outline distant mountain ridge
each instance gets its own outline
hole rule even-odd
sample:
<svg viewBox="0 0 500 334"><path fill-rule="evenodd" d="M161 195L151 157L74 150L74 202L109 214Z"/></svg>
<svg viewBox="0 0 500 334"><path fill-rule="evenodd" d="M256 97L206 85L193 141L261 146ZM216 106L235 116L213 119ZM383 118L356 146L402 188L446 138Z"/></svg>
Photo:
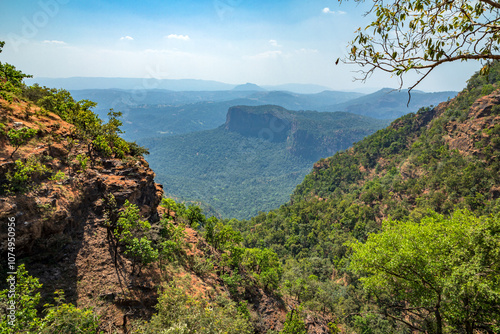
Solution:
<svg viewBox="0 0 500 334"><path fill-rule="evenodd" d="M105 117L111 107L123 113L125 137L130 140L149 137L173 135L216 128L225 122L227 110L231 107L237 105L247 105L252 106L273 104L292 110L317 110L321 107L350 100L361 96L363 94L328 91L315 94L301 94L278 91L240 91L236 90L222 91L179 92L163 90L150 90L140 92L116 89L98 90L82 90L70 91L76 99L90 99L98 103L96 111L101 117Z"/></svg>
<svg viewBox="0 0 500 334"><path fill-rule="evenodd" d="M58 78L35 77L24 81L29 85L37 83L43 86L62 88L69 90L96 89L116 89L139 90L164 89L175 91L218 91L231 90L240 86L246 86L238 84L230 84L212 80L188 79L158 79L153 77L139 78L99 77L80 77ZM249 90L285 90L297 93L308 94L318 93L332 88L324 86L312 84L303 84L291 83L291 84L256 86L260 88Z"/></svg>
<svg viewBox="0 0 500 334"><path fill-rule="evenodd" d="M267 90L255 84L251 83L247 83L245 84L239 85L233 88L232 90L241 91L265 91Z"/></svg>
<svg viewBox="0 0 500 334"><path fill-rule="evenodd" d="M418 111L422 107L427 107L431 105L437 105L442 102L450 99L456 96L458 92L448 91L428 93L416 90L411 91L411 95L408 94L408 90L397 90L389 88L384 88L376 92L359 97L355 99L344 102L324 108L323 111L344 111L367 116L383 119L395 119L409 113Z"/></svg>
<svg viewBox="0 0 500 334"><path fill-rule="evenodd" d="M263 106L236 106L229 108L224 129L238 133L244 136L257 138L272 142L285 142L289 152L296 156L313 161L332 155L336 152L350 146L353 142L358 140L377 129L389 124L389 121L382 121L363 116L342 112L292 111L276 105L265 105Z"/></svg>

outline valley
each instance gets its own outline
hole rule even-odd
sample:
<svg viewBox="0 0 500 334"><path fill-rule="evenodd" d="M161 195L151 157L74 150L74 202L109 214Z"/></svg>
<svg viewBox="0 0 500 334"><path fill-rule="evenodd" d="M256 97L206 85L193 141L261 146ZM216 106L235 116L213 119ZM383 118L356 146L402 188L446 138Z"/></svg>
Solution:
<svg viewBox="0 0 500 334"><path fill-rule="evenodd" d="M493 62L488 70L475 73L460 93L414 93L413 101L433 104L417 106L413 113L403 108L408 94L383 91L368 95L333 92L305 94L261 90L249 84L227 91L176 92L150 91L151 105L134 97L134 91L117 89L70 91L23 83L29 76L7 63L0 63L0 253L7 265L0 266L0 333L247 333L270 334L445 333L488 334L500 331L500 63Z"/></svg>
<svg viewBox="0 0 500 334"><path fill-rule="evenodd" d="M156 172L158 182L163 183L166 194L181 199L201 201L202 205L208 205L207 212L223 218L249 218L261 211L268 211L288 201L290 195L295 187L310 170L313 163L322 157L327 157L385 126L388 122L346 113L294 112L277 106L266 105L257 107L239 106L229 108L225 124L216 129L176 136L142 139L137 142L149 148L150 154L147 160Z"/></svg>

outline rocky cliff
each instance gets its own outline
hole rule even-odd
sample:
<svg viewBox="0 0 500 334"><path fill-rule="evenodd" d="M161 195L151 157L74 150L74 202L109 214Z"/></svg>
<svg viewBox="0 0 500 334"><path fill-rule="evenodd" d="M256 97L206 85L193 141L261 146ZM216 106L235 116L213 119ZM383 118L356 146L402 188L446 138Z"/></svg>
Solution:
<svg viewBox="0 0 500 334"><path fill-rule="evenodd" d="M289 151L295 155L313 161L332 155L336 152L347 148L357 141L385 125L386 122L348 113L340 112L291 111L276 105L254 106L237 106L229 108L224 126L226 130L236 132L248 137L254 137L273 142L286 142Z"/></svg>
<svg viewBox="0 0 500 334"><path fill-rule="evenodd" d="M116 244L116 239L111 237L107 224L110 208L114 205L118 210L127 201L138 206L142 219L147 219L152 226L153 236L159 232L159 221L164 215L176 217L176 213L159 206L163 193L162 186L154 182L155 175L142 156L126 156L120 159L94 155L92 159L88 158L89 142L77 135L74 126L62 120L59 116L19 100L12 104L0 99L0 121L2 125L0 139L0 218L2 222L0 232L0 255L5 259L7 252L15 253L17 266L24 262L30 275L38 278L43 285L42 302L53 302L53 291L63 290L67 301L81 308L91 307L100 318L99 333L131 333L139 322L150 319L158 302L160 288L167 282L185 282L185 292L212 301L217 295L234 296L234 292L222 278L222 274L231 275L233 270L225 265L222 253L207 243L197 230L185 227L183 259L164 264L154 263L143 268L141 273L134 269L134 263ZM261 286L248 273L245 288L237 288L248 302L255 330L260 333L281 329L289 308L297 306L295 301L287 302ZM36 134L22 145L16 146L6 133L12 130L34 129ZM313 334L325 332L328 318L310 314L306 320ZM16 221L15 250L9 249L7 221ZM184 226L185 221L175 219L175 224ZM109 199L114 198L116 205Z"/></svg>

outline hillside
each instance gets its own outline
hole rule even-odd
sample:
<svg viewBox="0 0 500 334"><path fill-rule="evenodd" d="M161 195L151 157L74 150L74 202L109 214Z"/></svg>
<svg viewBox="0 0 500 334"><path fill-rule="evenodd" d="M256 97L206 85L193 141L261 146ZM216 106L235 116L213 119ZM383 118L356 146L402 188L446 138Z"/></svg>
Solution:
<svg viewBox="0 0 500 334"><path fill-rule="evenodd" d="M408 113L417 112L420 108L438 104L448 100L456 96L457 92L439 92L427 93L416 90L411 91L411 100L409 100L408 90L396 90L389 88L385 88L376 92L345 102L321 109L327 111L343 111L367 116L382 119L394 119L402 116Z"/></svg>
<svg viewBox="0 0 500 334"><path fill-rule="evenodd" d="M0 83L0 215L2 221L0 233L0 255L10 262L0 270L0 330L6 333L157 333L182 327L192 332L263 333L282 330L288 311L297 307L297 303L279 294L277 287L283 269L275 253L265 249L247 249L242 247L239 233L215 218L205 219L198 206L186 206L164 198L162 187L154 181L155 175L142 156L144 148L119 138L120 128L119 113L111 113L108 123L102 122L90 109L95 105L88 101L75 101L67 91L25 86L14 78L22 78L23 74L11 66L6 75L0 62L0 73L7 79ZM327 315L309 313L308 326L316 333L324 332L330 319ZM6 305L15 305L15 310L9 311ZM16 284L11 283L14 271Z"/></svg>
<svg viewBox="0 0 500 334"><path fill-rule="evenodd" d="M349 149L315 163L313 169L295 190L289 203L268 213L262 213L248 221L233 222L233 226L243 231L246 247L269 247L286 261L284 277L288 277L290 292L311 309L329 308L342 321L345 332L404 333L421 328L431 327L438 322L428 310L436 307L418 299L424 289L435 284L424 281L439 274L419 276L425 253L434 251L405 238L401 231L385 244L373 244L373 240L380 240L399 228L412 225L413 233L424 223L449 219L449 226L465 226L479 217L485 223L497 224L488 233L493 251L487 261L497 261L500 242L497 226L500 221L500 65L496 63L486 78L477 74L469 80L467 88L456 97L433 108L424 108L395 120L390 126L356 143ZM384 268L384 260L389 267L392 262L402 261L408 255L417 262L409 265L415 272L416 280L423 279L425 284L417 291L415 286L407 285L411 296L405 299L398 288L412 283L399 279L408 275L405 265L374 275ZM462 237L458 240L468 240L477 248L456 260L461 271L446 284L461 284L466 271L480 270L470 260L481 254L474 237ZM489 311L474 325L467 323L469 334L476 325L479 333L493 333L500 320L498 309L488 307L485 301L477 307ZM448 296L440 295L443 305L459 304L458 308L467 309L467 299L454 301L457 291ZM448 320L443 324L451 331L461 332L466 320ZM440 244L439 230L435 236L425 235L435 247L445 248L446 244ZM483 284L494 290L498 285L493 277L486 274ZM352 251L375 246L359 257L353 257ZM499 273L500 267L491 265L482 271ZM362 263L364 270L354 271L351 262ZM372 288L383 281L378 290L362 289L363 285L370 283ZM463 246L456 244L449 256L460 253ZM422 268L433 268L440 260L430 258L430 263ZM406 311L402 305L427 305ZM382 256L384 248L390 249L392 255ZM400 254L396 251L398 242L403 242ZM416 248L413 254L407 249L405 244ZM480 288L476 287L470 292L480 294ZM385 295L373 295L370 291L378 291ZM393 220L393 225L382 222L389 219ZM324 291L330 291L330 297L324 297ZM380 237L376 238L375 233L382 232ZM320 281L311 280L311 274ZM481 273L466 279L472 280ZM445 266L445 273L452 269ZM444 257L438 251L435 256Z"/></svg>
<svg viewBox="0 0 500 334"><path fill-rule="evenodd" d="M177 136L139 140L140 144L148 147L150 151L148 161L156 172L158 181L165 185L166 194L186 200L199 201L207 205L219 215L229 218L248 218L262 211L268 211L286 202L296 185L300 183L318 158L329 156L339 150L347 148L354 142L384 126L385 122L357 115L345 113L293 112L278 106L234 106L228 110L225 124L217 129Z"/></svg>

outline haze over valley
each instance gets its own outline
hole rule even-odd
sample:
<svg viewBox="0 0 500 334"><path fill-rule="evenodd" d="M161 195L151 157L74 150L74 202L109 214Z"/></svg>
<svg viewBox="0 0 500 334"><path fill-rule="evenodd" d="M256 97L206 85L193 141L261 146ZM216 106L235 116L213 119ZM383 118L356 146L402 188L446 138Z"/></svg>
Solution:
<svg viewBox="0 0 500 334"><path fill-rule="evenodd" d="M500 334L500 16L500 2L488 0L305 1L301 0L115 1L22 0L0 3L0 333L53 334Z"/></svg>

